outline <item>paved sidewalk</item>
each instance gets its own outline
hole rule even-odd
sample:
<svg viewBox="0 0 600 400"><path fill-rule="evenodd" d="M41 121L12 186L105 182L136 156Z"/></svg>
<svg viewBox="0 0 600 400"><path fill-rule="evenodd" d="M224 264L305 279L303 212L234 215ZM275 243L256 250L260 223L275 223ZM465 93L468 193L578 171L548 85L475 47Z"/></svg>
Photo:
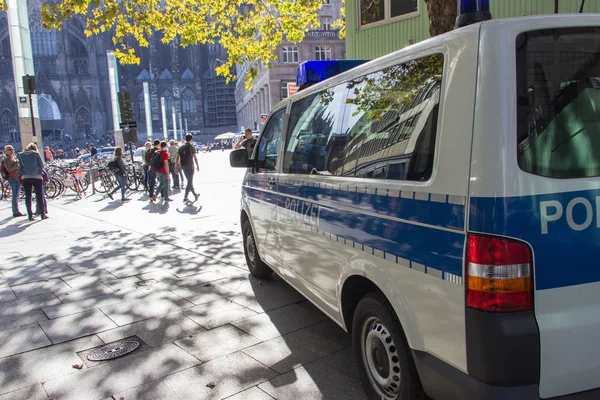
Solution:
<svg viewBox="0 0 600 400"><path fill-rule="evenodd" d="M95 195L79 201L69 198L50 202L49 220L12 219L8 202L0 201L0 250L3 256L0 271L0 399L134 399L254 399L364 399L350 345L350 337L280 279L258 280L249 276L246 270L239 231L239 190L240 172L227 169L228 152L201 155L202 173L196 178L203 197L196 205L182 206L182 193L174 193L175 202L168 206L151 204L141 194L134 194L131 202L124 204ZM105 363L93 363L84 359L90 349L132 336L142 341L141 346L129 355Z"/></svg>

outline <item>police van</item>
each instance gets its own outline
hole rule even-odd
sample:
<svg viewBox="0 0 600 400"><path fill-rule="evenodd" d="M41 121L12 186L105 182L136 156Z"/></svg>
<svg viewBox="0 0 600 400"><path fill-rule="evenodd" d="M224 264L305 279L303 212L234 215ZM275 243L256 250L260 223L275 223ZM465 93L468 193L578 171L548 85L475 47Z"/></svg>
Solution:
<svg viewBox="0 0 600 400"><path fill-rule="evenodd" d="M252 156L243 149L231 152L231 166L247 168L242 190L241 225L248 268L255 277L267 277L274 271L351 334L360 376L369 399L508 399L600 399L600 16L564 14L481 21L403 49L319 82L280 102L271 112Z"/></svg>

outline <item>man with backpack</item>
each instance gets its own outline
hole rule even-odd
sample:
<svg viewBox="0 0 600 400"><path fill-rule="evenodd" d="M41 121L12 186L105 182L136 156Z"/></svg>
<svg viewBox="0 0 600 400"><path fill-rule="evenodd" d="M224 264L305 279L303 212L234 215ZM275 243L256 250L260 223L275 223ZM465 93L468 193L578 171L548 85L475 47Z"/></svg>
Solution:
<svg viewBox="0 0 600 400"><path fill-rule="evenodd" d="M155 159L156 154L160 152L160 141L156 138L153 143L153 147L146 151L146 162L148 166L148 189L150 201L154 201L155 197L154 192L156 185L156 173L157 169L154 168L153 163L153 159Z"/></svg>
<svg viewBox="0 0 600 400"><path fill-rule="evenodd" d="M199 171L199 166L194 146L192 145L193 135L188 133L185 137L186 142L178 149L175 164L179 163L185 175L187 182L184 198L184 203L189 203L188 196L190 192L194 195L195 201L198 200L199 196L195 191L193 186L194 162L196 166L196 171Z"/></svg>

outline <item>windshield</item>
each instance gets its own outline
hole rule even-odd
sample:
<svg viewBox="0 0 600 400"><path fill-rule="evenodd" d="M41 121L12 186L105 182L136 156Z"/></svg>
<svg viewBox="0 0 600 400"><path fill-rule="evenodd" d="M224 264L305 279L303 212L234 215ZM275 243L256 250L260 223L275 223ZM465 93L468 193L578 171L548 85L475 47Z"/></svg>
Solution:
<svg viewBox="0 0 600 400"><path fill-rule="evenodd" d="M600 28L567 28L522 33L517 39L517 81L518 163L523 170L539 175L562 179L591 177L600 176Z"/></svg>

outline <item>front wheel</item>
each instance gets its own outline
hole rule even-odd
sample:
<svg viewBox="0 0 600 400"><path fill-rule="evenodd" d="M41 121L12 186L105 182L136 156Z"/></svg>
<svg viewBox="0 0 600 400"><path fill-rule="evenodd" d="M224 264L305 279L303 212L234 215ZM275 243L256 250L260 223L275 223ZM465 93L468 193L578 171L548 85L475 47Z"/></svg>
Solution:
<svg viewBox="0 0 600 400"><path fill-rule="evenodd" d="M258 253L256 243L250 222L246 220L243 225L243 236L244 252L248 268L252 276L259 278L267 278L273 273L272 269L262 261Z"/></svg>
<svg viewBox="0 0 600 400"><path fill-rule="evenodd" d="M372 400L421 400L425 397L410 350L398 319L390 303L381 293L371 293L361 299L354 313L352 328L352 338L354 351L361 380L368 398Z"/></svg>

